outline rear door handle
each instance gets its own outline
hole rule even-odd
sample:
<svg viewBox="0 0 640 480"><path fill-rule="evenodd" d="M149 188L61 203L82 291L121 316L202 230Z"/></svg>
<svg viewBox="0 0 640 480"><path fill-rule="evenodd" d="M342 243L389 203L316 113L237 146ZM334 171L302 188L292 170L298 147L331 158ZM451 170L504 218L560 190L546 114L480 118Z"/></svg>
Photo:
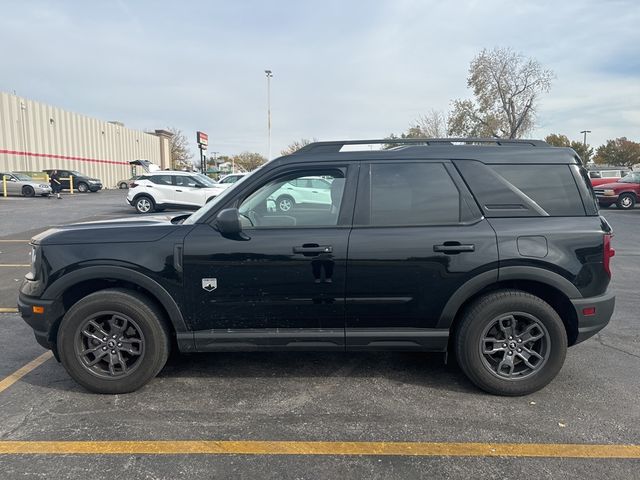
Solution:
<svg viewBox="0 0 640 480"><path fill-rule="evenodd" d="M448 254L455 254L465 252L475 252L475 244L461 244L458 242L445 242L444 244L438 245L433 245L433 252L440 252Z"/></svg>
<svg viewBox="0 0 640 480"><path fill-rule="evenodd" d="M331 245L303 244L305 245L293 247L293 254L313 254L328 253L332 253L333 250Z"/></svg>
<svg viewBox="0 0 640 480"><path fill-rule="evenodd" d="M177 190L174 191L178 192L182 192L182 190L175 189Z"/></svg>

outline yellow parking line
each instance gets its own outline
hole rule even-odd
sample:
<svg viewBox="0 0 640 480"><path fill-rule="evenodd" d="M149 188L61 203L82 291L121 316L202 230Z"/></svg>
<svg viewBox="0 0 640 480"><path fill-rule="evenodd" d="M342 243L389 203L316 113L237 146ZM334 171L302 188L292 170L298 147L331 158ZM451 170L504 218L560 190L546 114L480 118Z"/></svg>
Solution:
<svg viewBox="0 0 640 480"><path fill-rule="evenodd" d="M30 264L0 264L0 267L30 267Z"/></svg>
<svg viewBox="0 0 640 480"><path fill-rule="evenodd" d="M23 377L32 371L52 357L53 355L51 351L47 351L22 367L7 377L0 381L0 393L7 389Z"/></svg>
<svg viewBox="0 0 640 480"><path fill-rule="evenodd" d="M336 442L258 441L0 441L0 454L47 454L51 455L84 454L102 455L107 454L129 455L136 454L160 455L164 454L177 455L199 454L214 455L227 454L260 455L298 455L401 456L518 457L583 458L617 458L636 459L640 458L640 445L555 444L476 443L394 442Z"/></svg>
<svg viewBox="0 0 640 480"><path fill-rule="evenodd" d="M18 313L18 309L14 307L0 307L0 313Z"/></svg>
<svg viewBox="0 0 640 480"><path fill-rule="evenodd" d="M30 243L30 240L18 239L0 239L0 243Z"/></svg>

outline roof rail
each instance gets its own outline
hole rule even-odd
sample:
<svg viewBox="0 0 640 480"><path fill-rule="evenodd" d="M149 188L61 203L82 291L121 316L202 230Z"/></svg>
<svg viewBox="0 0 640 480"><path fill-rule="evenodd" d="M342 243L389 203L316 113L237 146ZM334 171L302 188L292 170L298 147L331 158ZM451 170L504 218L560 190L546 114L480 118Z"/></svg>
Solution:
<svg viewBox="0 0 640 480"><path fill-rule="evenodd" d="M461 143L473 145L482 144L490 144L498 146L512 146L514 145L528 147L547 147L551 146L547 142L539 140L506 139L496 138L407 138L403 139L383 139L361 140L330 141L316 142L310 143L294 153L316 154L337 153L346 145L369 145L367 144L402 145L453 145L457 143Z"/></svg>

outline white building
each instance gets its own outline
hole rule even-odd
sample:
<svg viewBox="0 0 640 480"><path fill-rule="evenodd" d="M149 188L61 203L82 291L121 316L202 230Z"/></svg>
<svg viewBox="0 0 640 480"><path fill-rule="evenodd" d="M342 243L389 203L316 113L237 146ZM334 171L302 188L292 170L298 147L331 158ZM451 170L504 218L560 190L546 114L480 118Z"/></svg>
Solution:
<svg viewBox="0 0 640 480"><path fill-rule="evenodd" d="M122 123L103 121L0 91L0 171L40 172L44 169L76 170L93 177L101 179L105 188L114 188L117 181L132 176L132 167L127 162L138 159L146 159L164 168L170 168L170 132L159 130L151 133L125 128Z"/></svg>

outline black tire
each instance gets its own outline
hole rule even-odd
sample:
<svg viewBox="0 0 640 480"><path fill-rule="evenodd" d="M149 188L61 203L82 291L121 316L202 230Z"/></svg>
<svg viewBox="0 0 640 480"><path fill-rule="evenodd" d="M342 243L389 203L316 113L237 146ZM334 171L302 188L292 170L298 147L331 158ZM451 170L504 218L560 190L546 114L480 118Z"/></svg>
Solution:
<svg viewBox="0 0 640 480"><path fill-rule="evenodd" d="M119 189L127 189L128 185L126 182L121 182L119 185Z"/></svg>
<svg viewBox="0 0 640 480"><path fill-rule="evenodd" d="M279 212L286 213L291 211L294 209L296 204L294 199L289 195L282 195L276 199L276 207Z"/></svg>
<svg viewBox="0 0 640 480"><path fill-rule="evenodd" d="M24 185L22 189L22 194L26 197L31 197L35 196L35 192L34 188L28 185Z"/></svg>
<svg viewBox="0 0 640 480"><path fill-rule="evenodd" d="M58 333L57 346L61 362L71 377L82 386L91 392L105 394L116 394L132 392L140 388L157 375L164 366L168 357L170 348L170 338L163 314L159 308L147 298L137 292L121 289L107 289L90 294L71 307L62 320ZM109 318L115 318L127 327L122 329L107 327ZM126 369L123 365L112 373L111 358L120 360L118 364L131 362ZM81 351L96 350L99 355L92 353L82 355ZM135 331L139 334L140 342L135 344ZM139 352L133 356L126 352L130 350ZM101 326L102 330L94 328L93 324ZM108 342L107 353L102 353ZM118 349L109 352L110 348ZM90 365L94 361L98 362L94 365ZM111 333L115 333L112 340ZM103 335L103 339L96 338Z"/></svg>
<svg viewBox="0 0 640 480"><path fill-rule="evenodd" d="M134 206L137 212L141 214L153 212L156 208L155 203L152 198L146 195L142 195L137 197L134 202Z"/></svg>
<svg viewBox="0 0 640 480"><path fill-rule="evenodd" d="M634 208L636 203L636 198L634 194L628 193L622 193L618 198L616 202L617 208L624 210L629 210Z"/></svg>
<svg viewBox="0 0 640 480"><path fill-rule="evenodd" d="M502 290L485 295L472 303L465 311L455 337L456 358L462 370L475 385L487 392L498 395L515 396L530 394L546 386L558 374L564 362L567 348L567 334L563 323L555 310L540 298L520 290ZM519 326L526 326L528 321L531 326L528 332L519 330ZM537 336L541 337L536 340L525 340ZM512 330L501 328L512 325ZM491 348L492 354L487 351L491 343ZM537 357L529 352L536 351ZM485 341L490 337L495 341ZM508 374L504 367L510 368ZM507 332L513 333L510 337Z"/></svg>
<svg viewBox="0 0 640 480"><path fill-rule="evenodd" d="M89 189L88 185L84 182L79 182L81 183L78 183L77 187L76 187L79 193L86 193L90 190Z"/></svg>

